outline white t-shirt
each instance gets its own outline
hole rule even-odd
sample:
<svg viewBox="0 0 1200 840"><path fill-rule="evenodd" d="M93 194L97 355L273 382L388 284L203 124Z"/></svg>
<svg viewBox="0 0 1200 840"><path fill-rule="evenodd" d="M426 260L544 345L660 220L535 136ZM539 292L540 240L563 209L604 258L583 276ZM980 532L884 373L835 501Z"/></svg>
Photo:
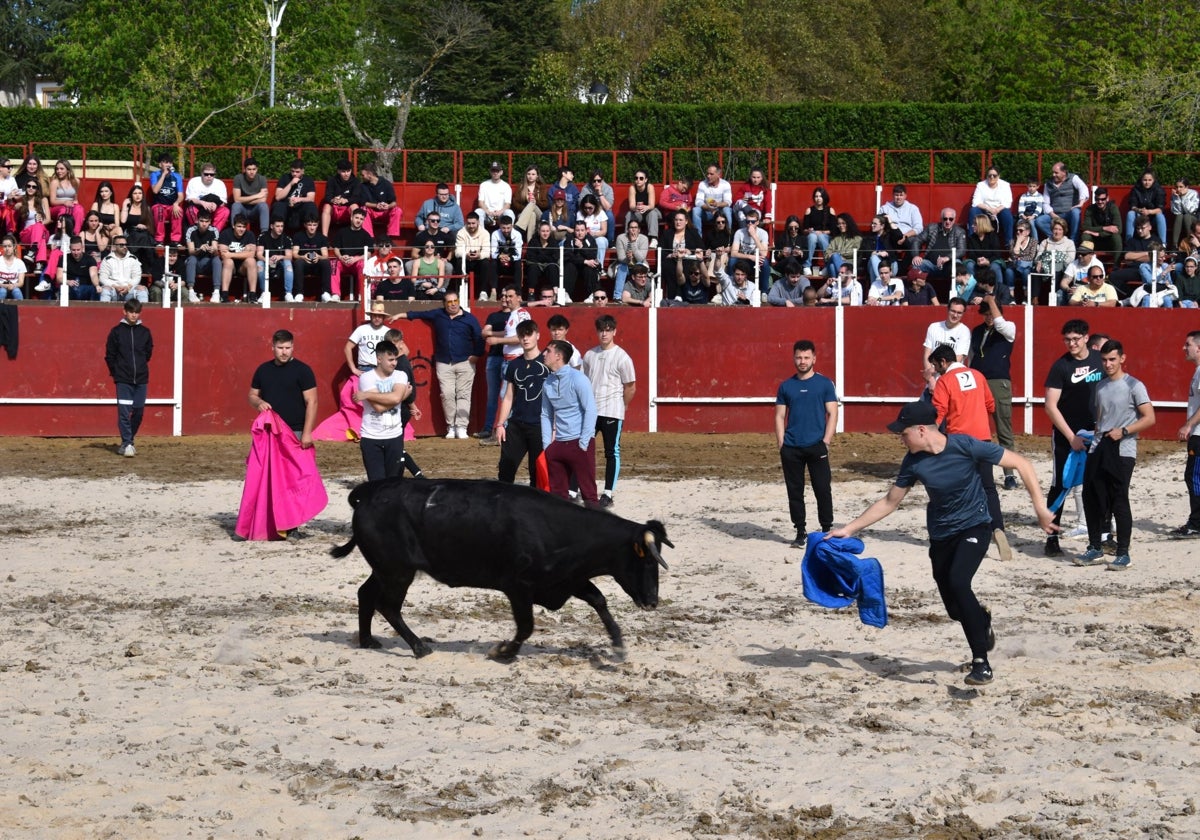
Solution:
<svg viewBox="0 0 1200 840"><path fill-rule="evenodd" d="M625 417L624 385L637 381L632 360L622 348L614 346L605 351L598 346L588 351L584 356L582 370L591 382L597 405L597 416L621 419Z"/></svg>
<svg viewBox="0 0 1200 840"><path fill-rule="evenodd" d="M970 347L970 330L961 322L952 329L947 329L944 320L933 323L928 327L924 343L927 354L939 346L945 344L952 346L956 356L966 357Z"/></svg>
<svg viewBox="0 0 1200 840"><path fill-rule="evenodd" d="M524 307L519 307L511 312L506 322L504 334L506 338L515 337L518 324L531 318L529 311ZM510 361L522 355L523 351L519 344L506 344L502 346L503 357Z"/></svg>
<svg viewBox="0 0 1200 840"><path fill-rule="evenodd" d="M359 369L373 368L377 363L375 348L378 343L383 340L390 329L385 323L378 328L374 328L371 323L367 322L358 326L352 333L348 340L358 345L358 365Z"/></svg>
<svg viewBox="0 0 1200 840"><path fill-rule="evenodd" d="M14 257L10 260L6 260L0 256L0 283L8 284L13 283L19 285L23 283L25 274L27 270L26 264L20 259Z"/></svg>
<svg viewBox="0 0 1200 840"><path fill-rule="evenodd" d="M887 295L899 294L903 295L904 291L903 282L898 278L892 278L885 286L880 279L873 281L868 292L868 299L877 299ZM898 305L902 302L903 298L892 300L880 300L878 305Z"/></svg>
<svg viewBox="0 0 1200 840"><path fill-rule="evenodd" d="M480 184L478 192L478 198L486 212L493 215L501 212L506 205L511 205L512 199L512 190L510 185L503 180L497 182L490 179Z"/></svg>
<svg viewBox="0 0 1200 840"><path fill-rule="evenodd" d="M382 412L377 411L369 402L364 401L362 423L360 433L363 438L380 440L397 438L403 435L404 428L401 416L401 406L398 404ZM359 376L359 391L376 391L380 393L390 393L398 386L407 385L409 381L406 373L397 369L388 377L382 379L373 368Z"/></svg>

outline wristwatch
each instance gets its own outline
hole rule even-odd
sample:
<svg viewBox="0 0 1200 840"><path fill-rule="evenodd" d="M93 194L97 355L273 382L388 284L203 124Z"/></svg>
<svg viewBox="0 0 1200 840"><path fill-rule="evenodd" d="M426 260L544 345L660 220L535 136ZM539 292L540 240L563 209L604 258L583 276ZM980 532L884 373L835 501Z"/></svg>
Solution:
<svg viewBox="0 0 1200 840"><path fill-rule="evenodd" d="M1122 434L1122 438L1125 438L1129 436L1129 433L1127 427L1122 426L1121 429Z"/></svg>

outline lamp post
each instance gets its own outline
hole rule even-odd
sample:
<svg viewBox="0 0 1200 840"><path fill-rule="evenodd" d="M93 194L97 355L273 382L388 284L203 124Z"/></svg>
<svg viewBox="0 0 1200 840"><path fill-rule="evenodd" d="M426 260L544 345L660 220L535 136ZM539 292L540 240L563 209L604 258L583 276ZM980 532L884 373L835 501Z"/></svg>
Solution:
<svg viewBox="0 0 1200 840"><path fill-rule="evenodd" d="M277 6L276 0L264 0L264 4L271 37L269 95L269 107L275 107L276 43L278 30L287 4L286 0Z"/></svg>
<svg viewBox="0 0 1200 840"><path fill-rule="evenodd" d="M587 93L587 97L590 103L594 105L604 104L610 92L608 88L603 82L597 80L592 83Z"/></svg>

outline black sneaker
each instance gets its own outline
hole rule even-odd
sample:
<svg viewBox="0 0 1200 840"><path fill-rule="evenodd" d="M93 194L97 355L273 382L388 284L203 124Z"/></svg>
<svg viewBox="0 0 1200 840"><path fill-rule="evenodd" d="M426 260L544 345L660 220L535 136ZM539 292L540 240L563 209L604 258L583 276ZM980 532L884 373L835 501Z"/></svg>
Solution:
<svg viewBox="0 0 1200 840"><path fill-rule="evenodd" d="M1115 556L1118 554L1116 540L1111 536L1103 542L1101 547L1104 554L1111 556Z"/></svg>
<svg viewBox="0 0 1200 840"><path fill-rule="evenodd" d="M983 607L984 611L987 617L987 649L990 653L994 649L996 641L993 629L991 608Z"/></svg>
<svg viewBox="0 0 1200 840"><path fill-rule="evenodd" d="M790 544L791 548L804 549L806 545L807 537L806 533L802 530L796 532L795 538Z"/></svg>
<svg viewBox="0 0 1200 840"><path fill-rule="evenodd" d="M964 678L964 682L969 685L975 686L986 685L993 681L993 672L987 660L973 659L970 673Z"/></svg>
<svg viewBox="0 0 1200 840"><path fill-rule="evenodd" d="M1059 538L1056 536L1049 536L1045 542L1044 553L1045 557L1053 557L1062 556L1063 552L1059 544Z"/></svg>
<svg viewBox="0 0 1200 840"><path fill-rule="evenodd" d="M1014 475L1008 475L1004 477L1003 488L1005 490L1018 490L1018 484Z"/></svg>
<svg viewBox="0 0 1200 840"><path fill-rule="evenodd" d="M613 507L614 501L612 495L602 494L599 499L600 508L609 508Z"/></svg>
<svg viewBox="0 0 1200 840"><path fill-rule="evenodd" d="M1186 538L1196 536L1200 536L1200 529L1191 526L1185 523L1185 524L1168 532L1169 536L1177 538Z"/></svg>

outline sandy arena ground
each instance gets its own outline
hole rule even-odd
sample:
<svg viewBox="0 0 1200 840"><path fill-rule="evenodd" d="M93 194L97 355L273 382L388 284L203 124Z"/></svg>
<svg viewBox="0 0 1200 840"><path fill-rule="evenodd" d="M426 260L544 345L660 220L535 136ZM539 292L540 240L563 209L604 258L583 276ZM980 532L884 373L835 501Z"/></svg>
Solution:
<svg viewBox="0 0 1200 840"><path fill-rule="evenodd" d="M0 837L7 838L705 838L1199 838L1200 688L1195 632L1200 541L1170 541L1164 533L1187 518L1181 454L1175 444L1146 445L1134 476L1133 568L1121 574L1045 559L1024 491L1002 493L1016 555L1013 562L985 561L975 588L996 616L995 683L980 690L963 685L961 665L969 657L961 631L945 617L929 576L924 537L924 492L915 490L898 513L865 535L868 553L884 561L891 623L883 630L860 625L855 609L826 611L803 600L776 454L769 436L629 436L615 512L634 519L662 518L672 539L658 611L639 611L610 579L598 579L626 636L627 657L616 658L593 611L577 601L557 613L537 612L537 631L513 665L492 663L484 652L513 630L507 602L498 593L448 589L423 578L410 590L406 619L436 650L420 662L376 617L382 651L357 648L355 592L368 570L359 553L336 562L326 552L348 534L347 492L362 476L357 446L325 443L318 452L332 502L296 542L249 543L232 540L247 439L146 439L135 459L118 458L112 440L2 440L3 572L0 623ZM836 521L845 522L886 489L902 451L892 436L844 436L834 445ZM429 438L411 449L433 476L491 476L497 449ZM1026 438L1018 444L1048 477L1047 442Z"/></svg>

